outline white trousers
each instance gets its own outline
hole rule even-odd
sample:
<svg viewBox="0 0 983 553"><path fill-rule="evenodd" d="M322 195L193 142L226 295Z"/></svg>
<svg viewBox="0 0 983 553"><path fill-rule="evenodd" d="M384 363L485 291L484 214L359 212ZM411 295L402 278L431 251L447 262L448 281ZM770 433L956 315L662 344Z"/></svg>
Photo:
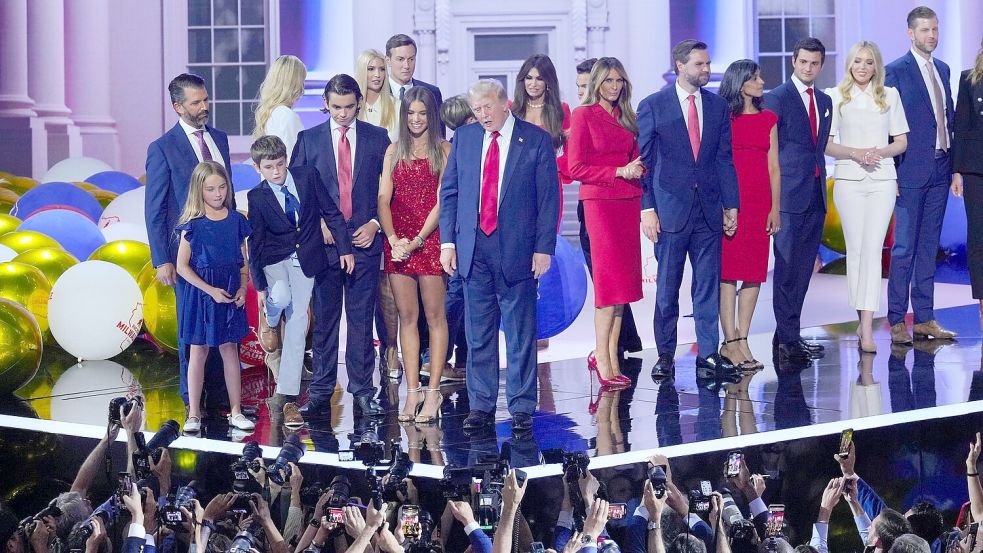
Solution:
<svg viewBox="0 0 983 553"><path fill-rule="evenodd" d="M896 180L875 180L867 177L860 181L844 180L837 179L834 184L833 198L840 217L846 246L848 294L849 304L854 309L868 311L878 311L881 297L882 257L883 245L894 209L898 188Z"/></svg>
<svg viewBox="0 0 983 553"><path fill-rule="evenodd" d="M290 258L263 268L268 284L267 294L277 301L273 307L284 310L283 315L285 323L282 335L282 348L276 393L287 395L299 395L309 318L309 309L315 280L306 276L300 266L296 266ZM285 284L289 290L289 294L283 294L287 299L287 305L280 304L282 294L273 294L273 287L281 288Z"/></svg>

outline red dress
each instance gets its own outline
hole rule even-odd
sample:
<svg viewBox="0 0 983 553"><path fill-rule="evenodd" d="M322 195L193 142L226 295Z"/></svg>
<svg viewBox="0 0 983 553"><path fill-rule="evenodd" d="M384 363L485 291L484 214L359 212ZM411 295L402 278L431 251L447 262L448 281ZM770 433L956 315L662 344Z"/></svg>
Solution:
<svg viewBox="0 0 983 553"><path fill-rule="evenodd" d="M428 159L417 159L409 163L401 162L394 169L392 174L393 192L390 205L394 230L397 237L411 240L419 234L430 212L437 203L438 193L438 177L431 173ZM443 271L440 262L440 242L439 229L435 229L425 240L423 247L414 251L405 262L392 261L391 248L387 240L383 240L384 254L384 272L408 275L442 275Z"/></svg>
<svg viewBox="0 0 983 553"><path fill-rule="evenodd" d="M777 115L768 109L755 114L743 114L732 120L733 159L738 178L740 205L737 230L732 237L723 236L722 242L721 279L755 283L766 281L769 255L770 238L766 230L767 218L772 206L768 158L771 131L778 121Z"/></svg>

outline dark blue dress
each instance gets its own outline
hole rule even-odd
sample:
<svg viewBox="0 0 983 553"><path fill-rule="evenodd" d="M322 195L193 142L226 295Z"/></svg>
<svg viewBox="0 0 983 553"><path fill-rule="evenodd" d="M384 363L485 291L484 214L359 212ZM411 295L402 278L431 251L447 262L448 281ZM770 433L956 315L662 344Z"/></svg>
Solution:
<svg viewBox="0 0 983 553"><path fill-rule="evenodd" d="M191 247L190 266L200 278L209 284L224 289L233 297L240 286L240 271L244 265L241 249L244 240L250 233L250 225L243 215L234 210L229 210L226 219L215 221L201 216L177 227L178 232L183 231ZM188 344L218 346L224 343L238 343L244 338L248 331L245 309L236 307L234 303L218 303L210 296L190 283L183 287L183 310L179 315L182 341Z"/></svg>

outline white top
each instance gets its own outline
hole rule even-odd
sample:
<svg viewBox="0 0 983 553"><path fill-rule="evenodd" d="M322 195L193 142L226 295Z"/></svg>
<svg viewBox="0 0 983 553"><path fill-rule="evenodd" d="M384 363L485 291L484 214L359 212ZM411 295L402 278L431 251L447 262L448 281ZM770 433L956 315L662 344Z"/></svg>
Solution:
<svg viewBox="0 0 983 553"><path fill-rule="evenodd" d="M927 90L934 115L936 97L929 71L935 74L935 78L940 90L945 94L944 87L937 69L934 65L934 59L930 56L928 60L921 56L913 47L911 53L919 67L922 78ZM948 137L948 123L944 113L947 108L945 98L941 98L941 106L943 110L943 123L946 133ZM943 149L948 146L940 143L937 136L935 149Z"/></svg>
<svg viewBox="0 0 983 553"><path fill-rule="evenodd" d="M799 94L808 117L810 107L810 103L814 104L817 117L817 127L816 131L818 137L819 125L819 119L821 115L818 110L819 109L814 96L815 91L814 86L806 86L798 77L793 74L791 79ZM810 96L806 90L813 89L813 96Z"/></svg>
<svg viewBox="0 0 983 553"><path fill-rule="evenodd" d="M674 87L681 107L685 125L688 131L689 125L689 101L688 97L692 94L695 98L695 103L699 121L699 128L702 139L703 126L704 120L702 106L702 94L699 88L695 93L691 93L683 89L679 84L678 79Z"/></svg>
<svg viewBox="0 0 983 553"><path fill-rule="evenodd" d="M214 141L210 134L205 128L197 129L186 123L183 119L179 119L179 123L186 134L199 163L204 161L197 136L194 133L200 130L204 130L203 136L213 160L225 167L225 162L221 153L217 145Z"/></svg>
<svg viewBox="0 0 983 553"><path fill-rule="evenodd" d="M339 144L341 135L340 126L334 119L329 119L330 123L332 144L333 152L336 165L335 169L338 170L338 158ZM356 136L356 121L352 121L347 131L346 136L350 146L351 156L351 166L353 173L352 177L354 186L354 164L356 147L357 143Z"/></svg>
<svg viewBox="0 0 983 553"><path fill-rule="evenodd" d="M842 97L838 88L830 88L825 91L832 99L833 111L830 134L841 145L856 148L882 148L888 145L890 137L906 134L909 130L900 96L894 87L884 87L887 110L883 113L877 105L873 96L873 84L869 84L866 91L855 85L850 91L851 101L842 105ZM865 167L850 159L835 160L834 179L847 180L862 180L868 176L876 180L896 180L897 176L893 157L886 157L873 167Z"/></svg>
<svg viewBox="0 0 983 553"><path fill-rule="evenodd" d="M279 105L273 110L265 126L264 133L268 135L273 135L278 137L283 141L286 146L287 156L287 162L289 163L299 132L305 129L298 114L289 107L283 105Z"/></svg>
<svg viewBox="0 0 983 553"><path fill-rule="evenodd" d="M364 121L370 124L386 129L390 138L390 142L395 143L398 139L398 134L399 104L394 101L394 114L393 123L391 128L383 127L381 123L382 111L381 106L379 106L380 102L391 100L380 94L375 104L370 104L366 101L363 107Z"/></svg>
<svg viewBox="0 0 983 553"><path fill-rule="evenodd" d="M500 210L503 188L503 177L511 140L514 129L515 119L510 111L500 131L500 135L497 140L499 148L498 196L497 208ZM484 171L484 162L491 144L491 131L485 130L482 143L481 166L478 173L483 177Z"/></svg>

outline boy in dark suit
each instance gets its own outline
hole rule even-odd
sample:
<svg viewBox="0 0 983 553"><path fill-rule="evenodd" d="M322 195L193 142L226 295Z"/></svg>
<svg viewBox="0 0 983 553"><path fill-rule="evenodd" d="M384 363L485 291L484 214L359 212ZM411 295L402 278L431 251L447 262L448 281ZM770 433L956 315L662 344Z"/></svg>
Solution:
<svg viewBox="0 0 983 553"><path fill-rule="evenodd" d="M264 302L270 327L277 329L281 315L285 315L283 346L276 392L285 396L299 396L308 321L308 308L317 281L323 279L328 271L341 269L351 274L354 268L354 257L342 214L320 183L320 176L314 167L296 166L288 170L286 148L281 139L275 136L262 136L251 146L251 156L264 180L248 193L252 231L249 240L250 267L255 285ZM283 407L287 426L300 426L304 420L296 414L296 407L288 404ZM341 294L341 290L318 287L319 293ZM314 327L315 336L327 331L322 323Z"/></svg>

